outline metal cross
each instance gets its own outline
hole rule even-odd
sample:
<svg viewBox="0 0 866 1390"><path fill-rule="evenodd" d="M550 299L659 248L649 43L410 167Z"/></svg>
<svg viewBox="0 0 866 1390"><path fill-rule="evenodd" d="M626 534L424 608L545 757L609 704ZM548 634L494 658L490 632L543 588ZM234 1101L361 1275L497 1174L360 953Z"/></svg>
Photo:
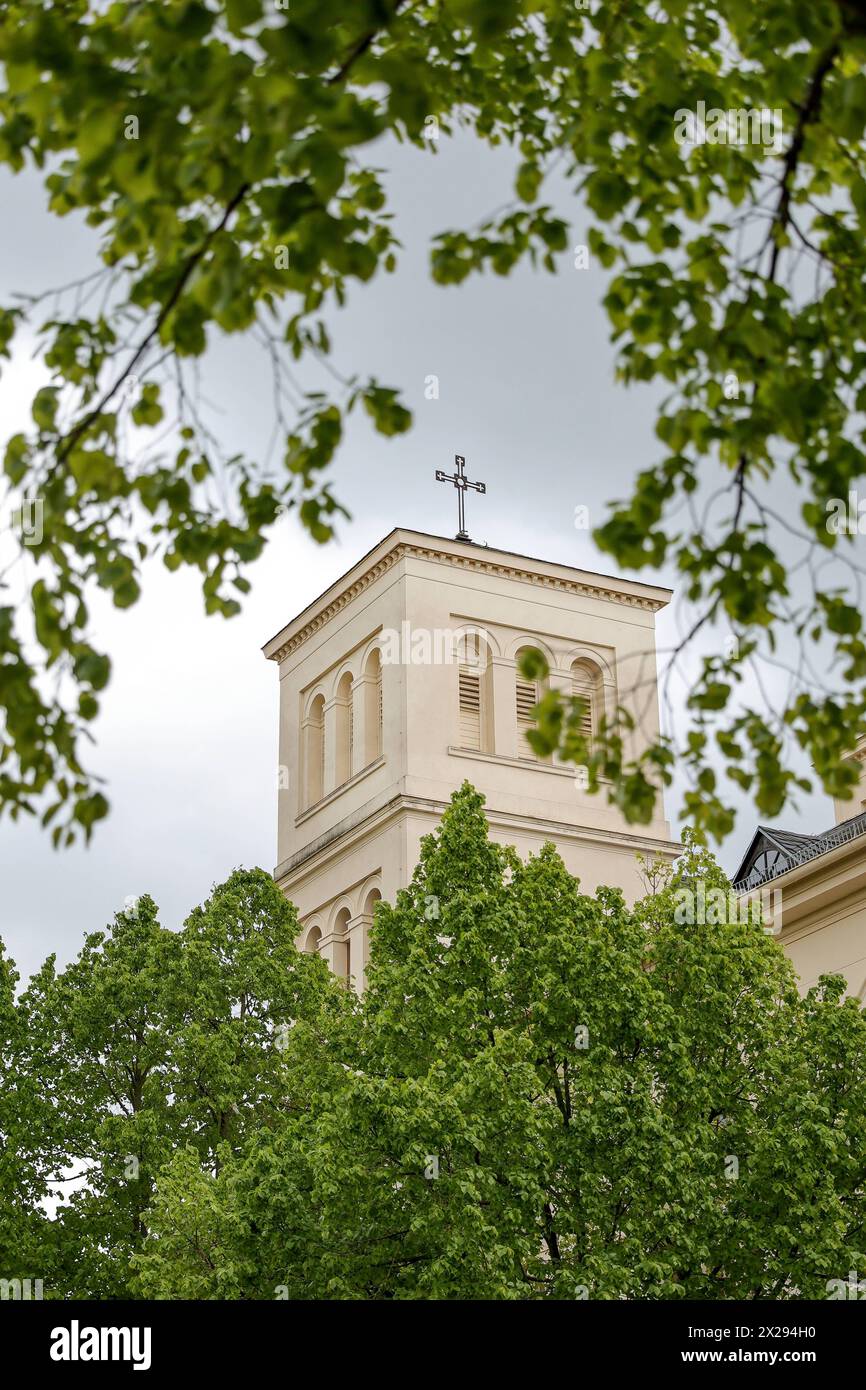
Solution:
<svg viewBox="0 0 866 1390"><path fill-rule="evenodd" d="M456 472L452 475L448 475L442 470L436 470L435 476L437 481L452 483L458 493L459 530L455 538L469 542L470 538L465 528L465 493L468 488L474 490L481 494L486 494L486 485L482 482L472 482L467 479L464 472L465 460L463 456L455 455Z"/></svg>

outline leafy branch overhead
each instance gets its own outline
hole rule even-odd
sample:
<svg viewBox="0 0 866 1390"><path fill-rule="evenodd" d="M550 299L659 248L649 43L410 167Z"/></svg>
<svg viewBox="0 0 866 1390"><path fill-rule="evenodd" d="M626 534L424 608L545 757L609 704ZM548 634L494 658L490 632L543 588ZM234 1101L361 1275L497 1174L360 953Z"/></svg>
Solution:
<svg viewBox="0 0 866 1390"><path fill-rule="evenodd" d="M866 126L866 4L859 0L791 0L757 8L746 0L670 0L662 7L631 0L589 8L556 0L290 0L137 0L137 4L19 0L1 5L0 158L14 171L43 167L50 211L82 214L100 237L101 264L83 282L0 309L0 357L34 334L50 378L32 400L32 428L7 440L2 460L9 501L39 501L39 529L12 537L26 557L29 603L20 609L7 587L0 613L0 809L39 813L62 843L90 831L108 807L80 752L111 670L89 636L88 598L98 585L122 608L137 601L146 556L201 571L207 612L236 614L272 522L288 507L315 538L326 542L342 509L327 480L350 413L363 408L382 435L404 434L412 422L396 387L334 368L328 323L354 285L395 267L399 248L373 146L392 135L429 157L458 128L516 152L515 203L480 228L448 230L431 247L431 276L445 286L487 269L504 276L524 260L555 272L570 259L568 227L544 199L547 175L565 176L592 218L588 249L603 272L620 380L669 385L657 422L662 458L639 473L632 498L616 505L595 538L619 567L673 566L698 618L669 662L673 671L699 629L722 626L733 639L690 680L687 735L633 753L619 718L586 750L573 743L560 751L588 764L592 785L605 776L629 819L648 819L658 782L670 779L675 753L692 778L687 810L701 827L723 835L732 817L708 758L712 749L768 816L802 783L787 767L792 739L808 753L826 790L844 793L853 780L845 758L866 718L866 653L851 536L828 526L828 509L864 474ZM194 368L219 333L253 335L272 364L279 460L224 456L200 413ZM680 142L680 118L700 105L725 112L779 112L777 140ZM538 737L550 747L575 717L551 698ZM761 662L790 666L785 697L762 699ZM785 523L775 503L780 472L797 494L800 524ZM320 391L300 386L293 365L308 359L326 369ZM783 631L801 647L797 660L778 648Z"/></svg>

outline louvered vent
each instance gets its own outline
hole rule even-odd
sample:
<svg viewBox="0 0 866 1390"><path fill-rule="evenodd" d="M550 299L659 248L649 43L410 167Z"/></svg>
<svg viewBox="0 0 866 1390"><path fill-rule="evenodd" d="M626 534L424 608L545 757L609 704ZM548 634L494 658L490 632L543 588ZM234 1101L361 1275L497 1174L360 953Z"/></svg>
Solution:
<svg viewBox="0 0 866 1390"><path fill-rule="evenodd" d="M378 677L377 686L377 714L378 724L376 746L376 757L381 756L383 749L383 698L382 677L380 672Z"/></svg>
<svg viewBox="0 0 866 1390"><path fill-rule="evenodd" d="M594 732L595 684L589 672L573 669L572 692L573 696L584 701L583 709L579 722L580 733L591 743Z"/></svg>
<svg viewBox="0 0 866 1390"><path fill-rule="evenodd" d="M528 760L535 760L536 756L525 737L525 732L534 727L533 709L538 702L536 683L518 680L516 684L516 711L518 734L518 753L520 758Z"/></svg>
<svg viewBox="0 0 866 1390"><path fill-rule="evenodd" d="M477 673L466 669L459 669L459 730L460 746L467 749L481 750L481 700L480 677Z"/></svg>

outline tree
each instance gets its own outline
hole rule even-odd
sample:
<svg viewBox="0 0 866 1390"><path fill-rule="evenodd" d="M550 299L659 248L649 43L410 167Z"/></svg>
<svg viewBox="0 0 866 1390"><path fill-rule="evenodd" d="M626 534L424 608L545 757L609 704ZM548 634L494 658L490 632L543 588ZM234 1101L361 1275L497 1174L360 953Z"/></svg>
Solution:
<svg viewBox="0 0 866 1390"><path fill-rule="evenodd" d="M200 1149L218 1168L220 1153L235 1151L251 1128L268 1127L283 1103L283 1068L281 1058L292 1029L303 1019L318 1019L326 1000L333 1000L337 987L323 960L299 953L293 942L300 930L296 911L264 870L236 870L184 923L178 993L183 1016L172 1042L175 1098Z"/></svg>
<svg viewBox="0 0 866 1390"><path fill-rule="evenodd" d="M145 895L118 912L109 930L88 935L77 958L58 973L52 956L30 982L20 1001L24 1032L18 1065L31 1095L26 1147L42 1178L41 1200L54 1199L56 1211L50 1227L44 1282L53 1295L113 1299L129 1292L129 1258L144 1237L143 1213L149 1203L154 1175L178 1143L177 1114L172 1105L172 976L176 970L180 938L160 926L154 901Z"/></svg>
<svg viewBox="0 0 866 1390"><path fill-rule="evenodd" d="M32 569L32 643L11 604L0 608L0 705L4 712L0 805L14 815L38 811L64 844L105 816L108 803L79 752L110 675L110 659L89 638L87 596L98 584L123 608L136 602L144 556L201 570L207 611L234 615L279 508L294 508L314 537L325 542L341 509L327 476L349 412L363 407L383 435L404 433L411 421L395 387L336 370L338 388L300 392L285 359L329 358L328 315L354 284L393 268L398 248L379 171L366 148L388 135L431 155L458 127L516 152L515 202L476 230L446 230L431 246L431 275L445 286L487 269L504 276L526 258L554 272L569 245L567 224L542 200L546 175L563 170L592 217L586 254L611 277L604 296L622 381L670 384L656 427L664 453L594 535L619 566L675 565L697 616L666 666L671 672L699 628L721 623L724 638L691 685L685 738L655 741L635 760L623 755L623 713L586 749L573 732L565 747L589 768L592 788L603 772L628 818L643 821L676 753L693 781L686 808L696 823L721 836L733 820L708 754L772 816L803 782L787 764L792 739L810 756L825 791L846 793L853 781L846 759L866 718L866 656L859 605L850 596L852 539L866 523L852 488L865 469L859 416L866 404L864 309L866 6L862 0L781 0L769 10L740 0L671 0L661 8L631 0L594 8L561 0L299 0L267 7L259 0L140 0L134 5L6 0L0 47L0 158L13 169L50 166L45 186L53 213L79 212L101 233L101 266L40 323L41 298L11 305L0 313L0 355L25 323L35 326L52 380L33 399L33 428L6 443L6 484L42 515L19 539ZM216 334L255 333L273 366L285 452L281 468L241 457L224 459L200 418L188 370ZM798 591L791 541L839 563ZM779 473L791 477L802 505L799 528L779 517L775 494ZM791 690L762 699L761 662L791 667ZM538 735L549 744L567 732L568 713L551 696ZM39 679L51 667L68 676L58 691ZM800 657L779 649L782 638L804 644Z"/></svg>
<svg viewBox="0 0 866 1390"><path fill-rule="evenodd" d="M188 1149L206 1172L215 1172L251 1132L265 1134L283 1100L281 1052L287 1032L308 1016L317 1019L329 997L345 1009L345 993L330 977L323 961L300 955L292 943L298 929L296 913L263 870L238 870L192 913L179 934L160 927L155 903L146 895L127 905L106 932L89 935L77 959L59 974L51 957L18 1000L13 1075L8 1101L0 1088L0 1137L9 1134L0 1169L3 1198L17 1198L22 1219L38 1234L36 1272L44 1281L46 1296L109 1299L136 1295L134 1256L143 1246L157 1175L176 1155ZM4 1254L16 1264L12 1275L34 1275L24 1252L4 1243ZM46 1206L56 1207L48 1221Z"/></svg>
<svg viewBox="0 0 866 1390"><path fill-rule="evenodd" d="M583 895L551 845L526 864L489 840L480 796L465 784L429 838L409 888L376 909L367 995L330 1041L307 1027L294 1030L286 1054L288 1105L271 1129L254 1134L219 1174L204 1171L189 1150L175 1158L159 1179L140 1267L142 1287L150 1297L540 1299L606 1298L695 1299L826 1297L827 1281L861 1265L866 1244L863 1136L866 1119L866 1017L834 976L800 999L789 962L759 923L679 909L730 887L709 854L694 843L666 887L630 911L617 889Z"/></svg>
<svg viewBox="0 0 866 1390"><path fill-rule="evenodd" d="M38 1162L31 1150L29 1121L35 1103L32 1079L23 1075L19 1065L24 1031L23 1017L16 1003L17 970L0 942L0 1199L0 1278L11 1279L41 1278L46 1267L45 1256L47 1220L39 1204L46 1192Z"/></svg>

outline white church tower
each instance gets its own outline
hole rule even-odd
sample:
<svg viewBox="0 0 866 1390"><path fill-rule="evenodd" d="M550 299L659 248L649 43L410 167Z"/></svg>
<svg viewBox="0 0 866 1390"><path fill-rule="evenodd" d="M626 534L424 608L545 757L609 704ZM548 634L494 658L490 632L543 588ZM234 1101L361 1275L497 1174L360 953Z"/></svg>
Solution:
<svg viewBox="0 0 866 1390"><path fill-rule="evenodd" d="M538 647L548 658L551 686L588 696L592 720L622 703L635 714L632 755L658 733L654 616L670 599L670 591L456 540L396 529L269 641L263 653L280 667L280 780L276 882L297 906L303 926L298 946L321 952L335 971L363 989L374 902L390 899L412 878L422 836L434 829L453 792L466 778L485 795L491 834L526 855L552 840L586 892L604 883L621 887L630 900L643 891L635 853L676 855L661 804L651 825L631 828L601 792L593 797L581 788L575 767L537 759L523 736L542 686L522 678L517 661L523 648Z"/></svg>

